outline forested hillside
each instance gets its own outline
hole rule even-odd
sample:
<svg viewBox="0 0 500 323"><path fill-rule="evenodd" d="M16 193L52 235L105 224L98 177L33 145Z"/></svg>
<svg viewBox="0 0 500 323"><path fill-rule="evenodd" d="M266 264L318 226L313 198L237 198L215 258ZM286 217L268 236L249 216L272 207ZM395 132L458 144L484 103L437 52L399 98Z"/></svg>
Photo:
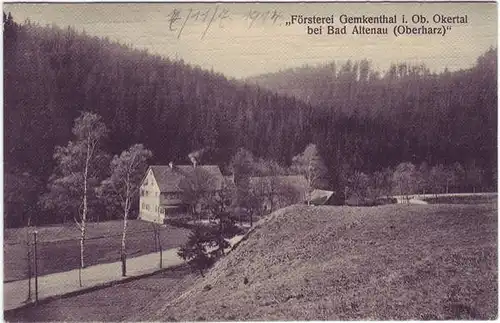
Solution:
<svg viewBox="0 0 500 323"><path fill-rule="evenodd" d="M331 189L342 188L347 174L355 170L371 172L406 161L420 163L425 161L431 165L459 163L479 165L486 173L481 189L492 189L496 180L496 125L497 119L496 48L479 58L476 66L470 70L432 75L422 68L400 65L383 76L372 70L367 62L349 63L337 70L333 64L325 68L294 71L259 78L259 83L271 90L229 79L222 75L140 51L126 45L75 32L72 28L44 27L28 22L19 25L9 16L4 18L4 128L5 196L26 212L37 212L37 198L46 188L47 180L54 168L54 146L65 145L70 139L73 122L82 110L98 113L109 130L109 138L104 148L114 155L135 143L141 143L153 152L153 163L188 163L188 152L210 146L210 152L201 163L215 163L225 168L239 147L245 147L257 156L287 165L309 142L317 145L328 169ZM284 90L280 95L274 92L278 88Z"/></svg>
<svg viewBox="0 0 500 323"><path fill-rule="evenodd" d="M474 68L453 72L431 73L424 65L414 66L405 63L395 64L384 74L372 69L369 60L357 62L348 61L340 66L334 62L316 67L306 66L251 78L247 81L284 95L293 96L316 107L315 116L322 115L321 121L315 131L322 133L329 152L339 150L334 147L336 141L353 143L350 147L360 159L370 158L372 166L379 167L379 156L387 161L402 160L417 162L424 160L431 164L459 162L465 163L474 161L491 170L496 169L497 88L497 49L491 49L478 58ZM341 122L335 127L326 128L340 118L348 118L349 122ZM361 160L355 163L356 168L371 167Z"/></svg>
<svg viewBox="0 0 500 323"><path fill-rule="evenodd" d="M57 144L65 144L69 137L73 121L80 111L91 111L100 114L111 132L109 146L115 153L135 142L141 142L154 151L157 161L188 162L187 156L192 150L207 147L220 148L223 152L216 162L227 162L238 146L245 146L261 155L268 155L283 161L290 159L293 153L302 150L307 139L294 137L306 133L308 107L293 99L282 98L270 92L244 86L237 86L224 77L185 64L181 61L172 61L105 40L79 34L69 28L63 30L57 27L44 28L31 24L7 26L5 37L5 87L6 140L5 145L8 168L17 167L30 170L40 175L50 174L53 148ZM291 113L298 118L288 118Z"/></svg>

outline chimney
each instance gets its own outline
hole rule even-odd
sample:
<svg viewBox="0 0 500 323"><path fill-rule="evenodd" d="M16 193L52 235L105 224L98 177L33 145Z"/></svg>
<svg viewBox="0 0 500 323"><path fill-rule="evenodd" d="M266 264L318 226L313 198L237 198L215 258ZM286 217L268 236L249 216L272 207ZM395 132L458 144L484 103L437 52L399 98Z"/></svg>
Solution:
<svg viewBox="0 0 500 323"><path fill-rule="evenodd" d="M170 163L169 161L169 165L170 169L173 169L174 164L173 164L172 160Z"/></svg>

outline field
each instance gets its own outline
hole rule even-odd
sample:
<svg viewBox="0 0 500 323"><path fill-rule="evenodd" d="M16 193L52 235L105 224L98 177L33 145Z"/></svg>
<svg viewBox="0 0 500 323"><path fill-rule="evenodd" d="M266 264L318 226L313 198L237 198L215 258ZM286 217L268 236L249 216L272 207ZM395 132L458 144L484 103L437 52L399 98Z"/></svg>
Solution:
<svg viewBox="0 0 500 323"><path fill-rule="evenodd" d="M79 232L74 224L42 227L37 228L38 234L38 266L39 274L42 275L70 270L78 268L80 259ZM86 265L114 262L120 260L121 233L123 221L110 221L99 223L89 223L85 257ZM4 229L4 281L9 281L27 278L28 273L27 266L26 228ZM133 220L129 222L127 244L128 258L154 252L155 248L153 228L150 223L139 220ZM176 248L186 241L189 230L166 225L161 230L162 249Z"/></svg>
<svg viewBox="0 0 500 323"><path fill-rule="evenodd" d="M493 319L497 318L497 204L439 205L390 205L375 207L292 206L275 212L258 223L253 231L229 254L217 263L204 278L192 274L184 267L132 282L113 286L96 292L59 300L34 308L21 310L5 318L9 321L108 321L279 320L398 320Z"/></svg>

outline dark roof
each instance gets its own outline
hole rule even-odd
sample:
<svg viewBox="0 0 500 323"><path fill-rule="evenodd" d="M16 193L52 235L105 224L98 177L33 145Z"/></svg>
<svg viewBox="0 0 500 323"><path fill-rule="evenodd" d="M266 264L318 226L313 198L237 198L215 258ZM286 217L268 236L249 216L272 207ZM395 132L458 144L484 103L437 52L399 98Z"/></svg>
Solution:
<svg viewBox="0 0 500 323"><path fill-rule="evenodd" d="M249 178L251 187L256 187L257 185L268 184L273 180L275 180L282 185L287 184L291 186L301 194L304 195L307 189L308 185L306 178L302 175L288 175L284 176L253 176ZM230 176L224 176L226 183L230 187L234 189L235 188L234 179L232 175Z"/></svg>
<svg viewBox="0 0 500 323"><path fill-rule="evenodd" d="M172 168L167 165L154 165L149 167L153 172L153 174L161 192L177 192L182 191L180 183L185 178L192 175L196 168L191 165L174 165ZM196 169L201 169L213 177L213 190L220 190L222 186L223 177L218 166L214 165L197 165Z"/></svg>
<svg viewBox="0 0 500 323"><path fill-rule="evenodd" d="M302 175L288 175L286 176L270 176L254 177L250 177L250 183L251 185L255 185L261 183L267 183L274 179L275 180L279 181L281 183L285 184L285 183L294 187L297 189L306 189L308 185L306 178Z"/></svg>
<svg viewBox="0 0 500 323"><path fill-rule="evenodd" d="M331 191L315 189L311 193L310 200L311 204L318 205L324 205L328 203L328 202L335 192Z"/></svg>

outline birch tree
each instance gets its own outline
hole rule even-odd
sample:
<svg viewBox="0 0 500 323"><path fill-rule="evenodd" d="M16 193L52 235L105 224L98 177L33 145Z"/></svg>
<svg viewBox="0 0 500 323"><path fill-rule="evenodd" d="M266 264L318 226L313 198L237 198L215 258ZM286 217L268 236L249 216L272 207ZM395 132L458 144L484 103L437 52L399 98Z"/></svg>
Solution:
<svg viewBox="0 0 500 323"><path fill-rule="evenodd" d="M81 287L81 271L85 266L84 257L87 223L91 206L90 201L94 201L94 189L98 184L103 172L102 165L106 163L108 157L100 148L101 143L106 137L108 132L100 116L89 112L83 112L75 121L72 131L75 139L63 147L57 146L55 149L54 158L56 162L56 170L49 180L48 191L43 197L42 202L45 208L58 210L71 213L80 232L80 263L79 282Z"/></svg>
<svg viewBox="0 0 500 323"><path fill-rule="evenodd" d="M122 276L126 276L126 237L128 220L133 203L137 203L141 181L148 167L147 161L152 157L152 152L144 147L142 144L135 144L128 149L122 152L119 156L115 155L110 163L111 173L110 177L101 182L101 186L98 188L97 193L106 203L118 204L123 212L123 229L122 234L120 256L122 264Z"/></svg>

